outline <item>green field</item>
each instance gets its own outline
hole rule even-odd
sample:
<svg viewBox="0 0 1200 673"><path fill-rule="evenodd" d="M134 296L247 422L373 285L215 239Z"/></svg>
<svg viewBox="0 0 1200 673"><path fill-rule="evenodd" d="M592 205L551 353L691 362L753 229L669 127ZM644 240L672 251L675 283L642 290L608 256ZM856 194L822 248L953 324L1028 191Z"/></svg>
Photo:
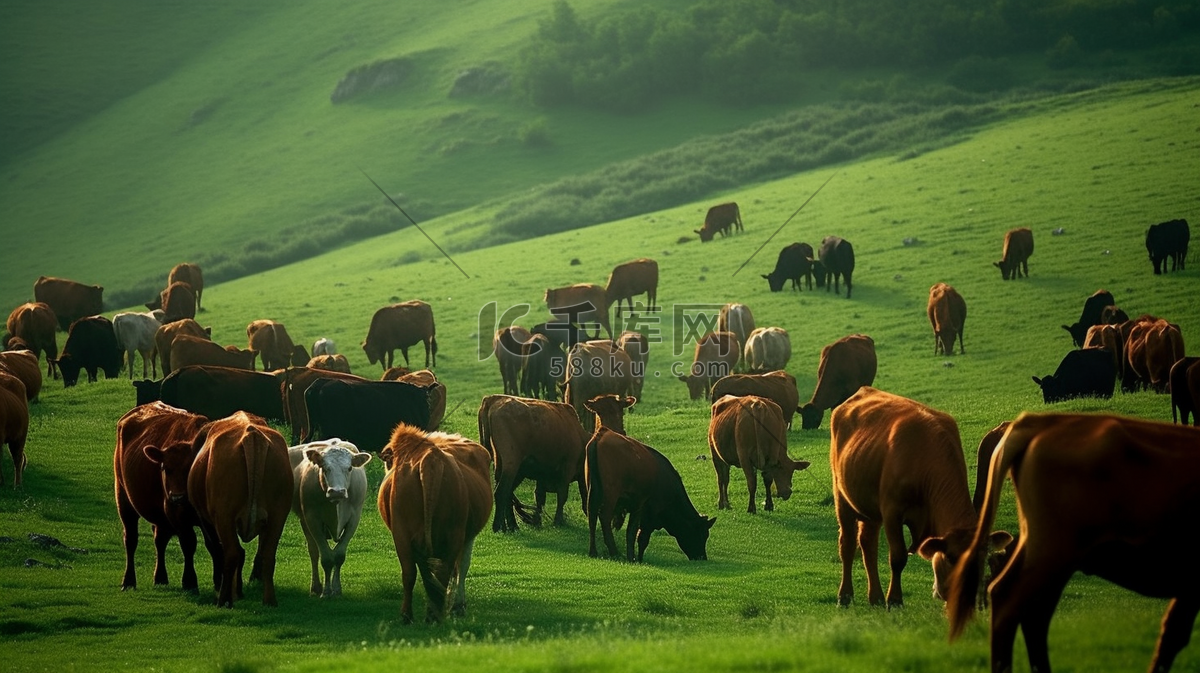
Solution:
<svg viewBox="0 0 1200 673"><path fill-rule="evenodd" d="M358 374L375 376L359 346L376 307L418 297L434 305L440 349L436 373L449 389L446 429L475 437L475 413L481 396L501 390L496 362L478 357L496 324L479 316L528 303L525 326L544 320L543 289L575 282L604 282L612 265L645 255L660 263L659 303L666 308L740 301L752 307L758 324L782 326L792 335L791 372L804 399L812 392L820 347L846 334L871 334L880 359L876 386L947 411L958 420L969 467L974 468L974 447L987 430L1025 410L1046 409L1030 376L1050 374L1072 342L1060 325L1076 321L1084 297L1107 288L1130 315L1153 313L1180 325L1186 342L1200 340L1200 271L1153 276L1142 245L1146 226L1171 218L1199 219L1200 138L1195 127L1200 79L1140 81L1026 103L1002 121L938 150L837 165L723 193L686 206L556 235L453 255L467 279L411 228L347 247L308 261L205 289L203 321L219 343L243 345L245 324L256 318L280 319L300 343L332 337ZM133 405L133 389L124 378L64 390L49 381L32 415L24 490L0 490L0 610L5 670L262 671L352 669L555 671L628 670L987 671L987 633L984 615L956 644L947 644L942 605L930 596L930 566L915 556L905 572L906 605L891 612L866 606L863 571L856 569L857 604L837 608L837 528L830 502L828 415L819 430L789 432L789 454L814 464L795 479L795 496L771 513L746 515L744 482L733 478L733 512L719 512L704 563L689 563L667 535L656 533L642 566L588 558L586 520L573 501L565 528L480 535L468 582L469 616L437 626L399 624L400 573L390 540L370 501L344 570L344 597L328 601L307 597L308 561L299 527L290 521L278 557L279 608L262 608L255 586L231 612L214 609L210 590L194 596L179 591L180 553L172 544L169 588L150 586L152 542L144 525L138 554L139 590L120 593L121 531L112 501L111 460L115 420ZM1051 657L1059 671L1144 670L1165 604L1081 575L1068 586L1050 632ZM699 511L716 515L716 478L706 456L707 406L690 400L670 370L690 359L690 345L677 355L672 321L663 317L652 353L644 396L626 422L629 434L663 451L676 464ZM779 249L793 241L817 242L832 233L853 241L858 256L853 300L821 291L771 294L758 274L770 272ZM968 302L964 354L937 358L924 308L930 284L953 284ZM1051 408L1171 420L1167 395L1118 393L1112 400L1072 401ZM1031 226L1036 243L1028 280L1002 282L994 262L1006 229ZM709 205L729 198L741 203L746 232L703 245L691 234ZM427 232L442 241L480 218L487 207L430 221ZM830 184L739 273L734 272L830 174ZM76 261L77 277L103 276L119 259ZM30 532L51 535L85 552L41 548L26 540ZM1176 671L1200 670L1200 651L1192 646L1176 662ZM1016 510L1008 497L999 523L1012 529ZM375 460L368 468L374 488L383 474ZM207 554L199 553L199 575L207 574Z"/></svg>

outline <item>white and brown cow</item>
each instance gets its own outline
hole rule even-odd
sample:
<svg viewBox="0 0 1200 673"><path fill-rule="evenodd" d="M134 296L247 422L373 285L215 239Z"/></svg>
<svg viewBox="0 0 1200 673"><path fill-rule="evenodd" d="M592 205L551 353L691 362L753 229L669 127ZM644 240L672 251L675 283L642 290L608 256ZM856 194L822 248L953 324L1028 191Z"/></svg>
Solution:
<svg viewBox="0 0 1200 673"><path fill-rule="evenodd" d="M358 527L367 490L367 479L364 467L371 459L371 454L359 452L355 445L340 439L326 440L290 447L289 453L294 479L292 510L298 517L307 543L311 564L310 594L326 597L342 595L340 571L345 559L348 546ZM324 585L318 572L318 560L324 573Z"/></svg>

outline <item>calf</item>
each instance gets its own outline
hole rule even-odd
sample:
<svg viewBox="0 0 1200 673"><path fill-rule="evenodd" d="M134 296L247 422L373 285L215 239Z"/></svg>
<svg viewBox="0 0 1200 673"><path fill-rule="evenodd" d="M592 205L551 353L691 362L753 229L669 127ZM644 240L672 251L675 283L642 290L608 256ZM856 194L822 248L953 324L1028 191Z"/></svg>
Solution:
<svg viewBox="0 0 1200 673"><path fill-rule="evenodd" d="M17 378L5 373L0 372L0 448L7 444L14 466L14 488L21 488L23 479L23 473L27 463L27 458L24 451L29 429L29 413L24 384ZM3 471L0 467L0 485L4 484Z"/></svg>
<svg viewBox="0 0 1200 673"><path fill-rule="evenodd" d="M113 328L117 343L126 360L130 379L134 376L133 368L136 354L140 353L143 361L143 379L147 378L148 370L157 376L157 362L154 361L153 354L155 347L155 334L162 325L157 314L153 312L139 313L123 312L115 315L112 320Z"/></svg>
<svg viewBox="0 0 1200 673"><path fill-rule="evenodd" d="M306 540L311 564L310 595L328 597L342 595L340 571L344 563L348 546L358 527L367 489L367 479L364 467L372 459L369 453L360 453L355 445L336 439L295 446L288 449L293 478L292 510L299 520ZM324 585L318 572L318 560L324 572Z"/></svg>
<svg viewBox="0 0 1200 673"><path fill-rule="evenodd" d="M78 319L72 324L65 344L59 358L55 362L62 376L65 388L73 386L78 382L80 370L87 370L89 382L96 382L99 370L103 370L107 378L116 378L120 371L122 354L118 347L111 321L103 316L93 316Z"/></svg>
<svg viewBox="0 0 1200 673"><path fill-rule="evenodd" d="M935 354L952 355L954 343L957 337L961 354L965 353L963 342L963 330L966 314L966 302L952 286L938 282L930 288L927 314L935 334Z"/></svg>
<svg viewBox="0 0 1200 673"><path fill-rule="evenodd" d="M741 351L738 339L732 332L725 331L709 332L696 343L694 359L686 375L679 375L679 379L687 384L689 395L692 400L711 398L711 385L719 379L732 373Z"/></svg>
<svg viewBox="0 0 1200 673"><path fill-rule="evenodd" d="M1070 333L1076 347L1083 347L1088 331L1092 326L1102 324L1102 315L1105 308L1115 306L1115 301L1112 294L1108 290L1099 289L1085 300L1084 306L1079 320L1071 325L1062 325L1062 328Z"/></svg>
<svg viewBox="0 0 1200 673"><path fill-rule="evenodd" d="M702 228L693 232L699 235L702 242L711 241L717 232L726 237L730 232L731 228L736 228L737 232L743 230L743 225L740 216L740 210L736 202L729 202L712 206L707 212Z"/></svg>
<svg viewBox="0 0 1200 673"><path fill-rule="evenodd" d="M809 244L797 242L785 247L780 252L774 270L769 274L763 274L762 278L768 280L770 292L777 292L782 291L785 281L791 280L791 289L796 290L802 290L801 278L805 278L809 291L813 288L812 268L814 253L813 249Z"/></svg>
<svg viewBox="0 0 1200 673"><path fill-rule="evenodd" d="M873 340L868 336L860 334L846 336L824 347L821 352L816 385L810 401L799 408L802 418L802 429L815 429L819 427L825 410L834 408L855 393L860 387L872 385L877 371L877 361Z"/></svg>
<svg viewBox="0 0 1200 673"><path fill-rule="evenodd" d="M790 359L791 353L790 337L787 331L778 327L755 328L748 337L744 347L744 357L748 371L752 373L763 373L785 369Z"/></svg>
<svg viewBox="0 0 1200 673"><path fill-rule="evenodd" d="M793 461L787 456L786 429L783 415L778 405L770 399L751 395L740 397L724 397L713 403L708 435L709 447L717 478L719 494L719 509L730 509L728 490L731 467L741 467L744 471L749 493L748 513L756 513L756 492L757 472L761 471L766 497L764 509L771 512L774 508L771 491L773 484L779 498L786 501L791 497L793 472L809 467L809 461Z"/></svg>
<svg viewBox="0 0 1200 673"><path fill-rule="evenodd" d="M1023 227L1010 230L1005 234L1001 260L992 264L1001 270L1003 280L1020 278L1023 270L1025 277L1028 277L1028 258L1032 255L1034 248L1032 230Z"/></svg>
<svg viewBox="0 0 1200 673"><path fill-rule="evenodd" d="M1044 403L1052 403L1078 397L1090 397L1111 398L1115 385L1116 372L1113 360L1110 354L1100 349L1085 349L1067 352L1053 375L1042 378L1032 377L1033 381L1041 387Z"/></svg>

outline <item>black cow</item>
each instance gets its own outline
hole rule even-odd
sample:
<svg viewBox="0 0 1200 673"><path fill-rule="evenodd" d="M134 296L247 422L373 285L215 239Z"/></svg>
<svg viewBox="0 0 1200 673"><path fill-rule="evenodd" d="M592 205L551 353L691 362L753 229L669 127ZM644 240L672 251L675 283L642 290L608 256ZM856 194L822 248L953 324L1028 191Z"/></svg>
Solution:
<svg viewBox="0 0 1200 673"><path fill-rule="evenodd" d="M1115 306L1115 301L1110 291L1100 289L1086 299L1079 321L1069 326L1062 324L1062 328L1070 333L1076 348L1082 348L1089 330L1092 326L1102 324L1102 317L1105 307Z"/></svg>
<svg viewBox="0 0 1200 673"><path fill-rule="evenodd" d="M543 334L550 340L552 346L556 346L568 352L575 344L589 340L589 335L577 325L570 322L557 320L540 323L534 326L530 331L532 335Z"/></svg>
<svg viewBox="0 0 1200 673"><path fill-rule="evenodd" d="M159 399L166 404L214 419L224 418L240 410L269 419L285 420L280 383L280 378L270 373L208 365L187 365L173 372L162 380Z"/></svg>
<svg viewBox="0 0 1200 673"><path fill-rule="evenodd" d="M119 349L111 321L103 316L91 316L78 319L70 325L67 341L58 359L54 361L62 375L65 387L74 386L78 381L80 370L86 370L88 374L88 382L97 381L97 370L103 370L108 379L118 377L122 366L123 353Z"/></svg>
<svg viewBox="0 0 1200 673"><path fill-rule="evenodd" d="M824 269L826 289L829 292L831 280L835 293L840 293L839 279L844 278L847 289L847 298L851 298L852 282L852 275L855 264L853 246L847 241L837 236L828 236L823 239L819 249L819 257Z"/></svg>
<svg viewBox="0 0 1200 673"><path fill-rule="evenodd" d="M309 441L325 438L337 437L351 442L362 450L378 451L387 445L397 424L401 422L423 428L428 426L430 415L428 398L433 386L423 387L400 381L358 381L322 378L313 381L304 394L310 429Z"/></svg>
<svg viewBox="0 0 1200 673"><path fill-rule="evenodd" d="M1146 246L1150 260L1154 267L1154 274L1158 275L1166 271L1166 260L1171 259L1171 270L1184 270L1190 236L1190 230L1187 221L1183 219L1177 219L1150 226L1146 235Z"/></svg>
<svg viewBox="0 0 1200 673"><path fill-rule="evenodd" d="M156 381L154 380L144 379L146 380L133 381L132 384L135 389L136 399L136 405L139 406L161 400L162 379Z"/></svg>
<svg viewBox="0 0 1200 673"><path fill-rule="evenodd" d="M1077 397L1094 397L1111 398L1115 387L1116 373L1115 365L1111 354L1105 350L1089 348L1080 350L1069 351L1060 363L1054 374L1040 379L1035 376L1031 379L1041 387L1045 404Z"/></svg>
<svg viewBox="0 0 1200 673"><path fill-rule="evenodd" d="M775 268L770 274L761 275L768 280L770 289L773 293L781 291L786 280L791 280L792 290L802 289L800 282L801 277L807 279L808 290L812 290L813 249L808 243L797 242L785 247L780 251Z"/></svg>

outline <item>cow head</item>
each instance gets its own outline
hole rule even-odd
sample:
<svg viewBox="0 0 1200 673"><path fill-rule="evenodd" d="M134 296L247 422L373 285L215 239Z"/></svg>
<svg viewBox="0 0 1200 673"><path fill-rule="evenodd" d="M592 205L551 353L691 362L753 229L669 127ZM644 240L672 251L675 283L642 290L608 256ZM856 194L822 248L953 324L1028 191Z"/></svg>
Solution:
<svg viewBox="0 0 1200 673"><path fill-rule="evenodd" d="M47 359L51 364L56 365L63 378L64 387L71 387L77 384L79 376L82 367L69 353L64 353L57 359Z"/></svg>
<svg viewBox="0 0 1200 673"><path fill-rule="evenodd" d="M716 523L716 517L711 518L700 515L694 520L689 522L687 526L681 529L673 531L668 530L675 538L680 548L691 561L707 560L706 546L711 527Z"/></svg>
<svg viewBox="0 0 1200 673"><path fill-rule="evenodd" d="M136 401L137 405L147 404L159 400L161 397L162 380L154 381L148 379L132 382L133 387L135 387Z"/></svg>
<svg viewBox="0 0 1200 673"><path fill-rule="evenodd" d="M971 529L957 529L944 536L929 537L919 546L917 553L923 558L931 562L934 574L933 597L945 601L949 593L950 577L959 561L973 545L975 531ZM1007 531L995 531L990 534L988 542L992 550L1005 550L1014 538ZM990 555L985 554L981 559L984 563L988 561Z"/></svg>
<svg viewBox="0 0 1200 673"><path fill-rule="evenodd" d="M1051 403L1060 401L1066 398L1061 385L1056 376L1049 375L1043 378L1032 376L1032 380L1041 387L1043 396L1044 403Z"/></svg>
<svg viewBox="0 0 1200 673"><path fill-rule="evenodd" d="M707 385L707 378L703 376L690 375L682 375L677 378L686 383L688 388L690 399L697 400L705 396Z"/></svg>
<svg viewBox="0 0 1200 673"><path fill-rule="evenodd" d="M782 291L786 279L782 277L784 275L775 271L770 274L762 274L762 278L767 279L769 284L770 292L778 292Z"/></svg>
<svg viewBox="0 0 1200 673"><path fill-rule="evenodd" d="M810 461L792 461L785 455L779 464L763 471L765 478L769 478L773 483L776 496L785 501L789 499L792 493L793 472L804 470L810 466Z"/></svg>
<svg viewBox="0 0 1200 673"><path fill-rule="evenodd" d="M142 450L147 459L159 467L164 497L168 505L179 505L187 500L188 476L196 455L192 442L178 442L164 448L147 446Z"/></svg>
<svg viewBox="0 0 1200 673"><path fill-rule="evenodd" d="M623 415L624 410L633 406L637 401L635 397L623 397L613 394L596 396L584 403L585 408L596 414L600 426L607 427L624 435Z"/></svg>
<svg viewBox="0 0 1200 673"><path fill-rule="evenodd" d="M701 242L708 242L712 240L714 236L714 231L706 228L701 228L703 229L694 230L694 233L699 234Z"/></svg>
<svg viewBox="0 0 1200 673"><path fill-rule="evenodd" d="M1016 265L1005 261L1004 259L993 263L994 266L1000 269L1003 280L1008 280L1013 276Z"/></svg>
<svg viewBox="0 0 1200 673"><path fill-rule="evenodd" d="M347 442L341 442L334 446L319 448L309 448L305 453L306 458L319 468L319 481L321 488L329 502L336 504L346 499L349 491L351 470L365 466L371 459L371 454L357 452L357 448Z"/></svg>
<svg viewBox="0 0 1200 673"><path fill-rule="evenodd" d="M802 417L802 429L810 430L819 428L821 422L823 418L823 409L817 407L811 403L807 403L797 408Z"/></svg>
<svg viewBox="0 0 1200 673"><path fill-rule="evenodd" d="M374 365L377 361L383 364L384 358L384 351L378 345L371 343L369 339L362 342L362 348L366 355L370 364Z"/></svg>

